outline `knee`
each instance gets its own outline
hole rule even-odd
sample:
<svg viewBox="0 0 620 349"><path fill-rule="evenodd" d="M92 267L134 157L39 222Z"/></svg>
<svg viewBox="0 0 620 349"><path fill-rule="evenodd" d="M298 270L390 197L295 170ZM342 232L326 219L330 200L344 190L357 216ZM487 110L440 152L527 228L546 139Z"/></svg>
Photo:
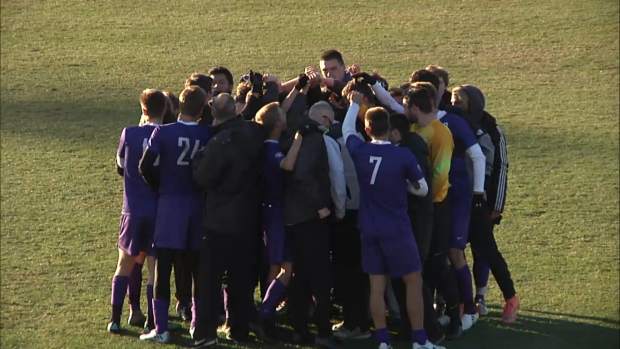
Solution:
<svg viewBox="0 0 620 349"><path fill-rule="evenodd" d="M117 268L115 275L125 276L129 276L134 265L136 261L136 257L135 256L131 256L125 252L120 250L119 257Z"/></svg>

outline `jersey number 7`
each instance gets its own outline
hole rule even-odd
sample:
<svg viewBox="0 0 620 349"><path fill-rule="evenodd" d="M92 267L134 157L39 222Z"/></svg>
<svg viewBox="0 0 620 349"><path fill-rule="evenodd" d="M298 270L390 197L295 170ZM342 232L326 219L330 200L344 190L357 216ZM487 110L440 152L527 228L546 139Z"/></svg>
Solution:
<svg viewBox="0 0 620 349"><path fill-rule="evenodd" d="M375 184L376 176L382 161L382 157L370 156L370 163L374 163L374 167L370 182L371 186Z"/></svg>

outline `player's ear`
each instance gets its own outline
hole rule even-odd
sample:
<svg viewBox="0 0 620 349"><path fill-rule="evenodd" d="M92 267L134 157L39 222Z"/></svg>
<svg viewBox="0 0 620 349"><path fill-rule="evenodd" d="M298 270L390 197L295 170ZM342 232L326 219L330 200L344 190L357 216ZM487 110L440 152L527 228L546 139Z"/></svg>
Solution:
<svg viewBox="0 0 620 349"><path fill-rule="evenodd" d="M371 131L369 127L367 126L366 125L365 130L366 134L370 137L371 135Z"/></svg>
<svg viewBox="0 0 620 349"><path fill-rule="evenodd" d="M141 108L142 110L142 115L147 115L147 110L145 108Z"/></svg>

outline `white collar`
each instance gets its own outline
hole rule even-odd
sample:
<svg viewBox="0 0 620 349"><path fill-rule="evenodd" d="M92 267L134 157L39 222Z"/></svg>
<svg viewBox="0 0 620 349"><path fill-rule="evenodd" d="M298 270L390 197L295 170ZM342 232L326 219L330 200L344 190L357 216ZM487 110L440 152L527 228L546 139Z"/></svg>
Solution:
<svg viewBox="0 0 620 349"><path fill-rule="evenodd" d="M265 143L270 143L279 144L279 141L278 140L268 139L263 142Z"/></svg>
<svg viewBox="0 0 620 349"><path fill-rule="evenodd" d="M197 122L187 122L180 120L178 120L177 123L180 123L186 125L197 125Z"/></svg>
<svg viewBox="0 0 620 349"><path fill-rule="evenodd" d="M378 140L373 140L369 143L379 145L388 145L392 143L388 141Z"/></svg>
<svg viewBox="0 0 620 349"><path fill-rule="evenodd" d="M159 126L163 125L159 123L154 123L151 122L143 124L143 126Z"/></svg>
<svg viewBox="0 0 620 349"><path fill-rule="evenodd" d="M448 113L445 111L441 110L440 109L436 115L436 119L441 120L441 118L442 118Z"/></svg>

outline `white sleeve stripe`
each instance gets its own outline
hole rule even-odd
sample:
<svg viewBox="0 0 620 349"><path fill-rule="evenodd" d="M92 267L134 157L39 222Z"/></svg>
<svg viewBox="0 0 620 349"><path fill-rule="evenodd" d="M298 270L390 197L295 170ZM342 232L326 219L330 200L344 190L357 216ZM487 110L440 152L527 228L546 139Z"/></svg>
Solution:
<svg viewBox="0 0 620 349"><path fill-rule="evenodd" d="M124 158L121 158L121 157L117 155L116 160L117 166L121 168L124 168Z"/></svg>
<svg viewBox="0 0 620 349"><path fill-rule="evenodd" d="M495 206L495 210L500 211L503 209L504 200L506 192L507 172L507 156L506 143L505 138L502 132L498 130L500 134L500 149L501 165L501 169L499 175L499 180L497 193L496 198Z"/></svg>

